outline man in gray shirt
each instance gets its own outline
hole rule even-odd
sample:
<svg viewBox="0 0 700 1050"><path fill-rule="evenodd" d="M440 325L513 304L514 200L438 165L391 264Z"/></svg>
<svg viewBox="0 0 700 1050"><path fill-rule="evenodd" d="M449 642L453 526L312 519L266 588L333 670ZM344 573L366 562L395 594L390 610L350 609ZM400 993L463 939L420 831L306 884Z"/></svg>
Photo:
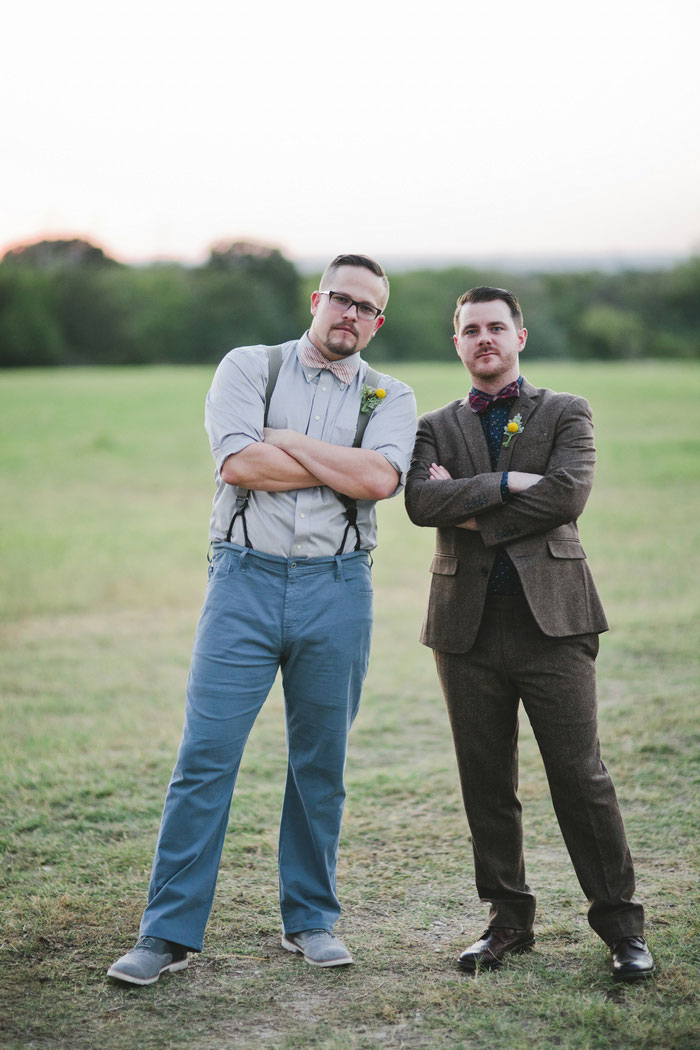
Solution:
<svg viewBox="0 0 700 1050"><path fill-rule="evenodd" d="M359 355L382 325L390 287L381 266L365 256L345 255L331 262L311 298L312 325L305 335L275 348L256 346L233 349L220 364L207 397L205 422L216 466L216 489L210 527L212 551L207 592L194 643L182 742L166 799L138 944L108 969L109 976L134 984L153 984L163 972L186 968L188 951L200 951L213 897L233 789L247 736L281 666L284 687L289 761L279 841L279 876L284 948L321 967L352 963L347 947L331 933L341 910L335 893L338 844L345 793L343 779L348 732L356 714L368 662L372 620L371 551L376 545L375 502L401 491L412 452L416 423L415 399L409 387L391 377L374 373Z"/></svg>

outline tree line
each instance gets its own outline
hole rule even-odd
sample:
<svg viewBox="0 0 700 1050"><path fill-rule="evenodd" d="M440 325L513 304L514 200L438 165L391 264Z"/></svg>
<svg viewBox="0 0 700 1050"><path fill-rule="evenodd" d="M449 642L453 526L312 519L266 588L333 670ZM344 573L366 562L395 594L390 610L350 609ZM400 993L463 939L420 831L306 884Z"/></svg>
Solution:
<svg viewBox="0 0 700 1050"><path fill-rule="evenodd" d="M279 250L244 241L215 245L203 266L191 267L173 263L132 266L118 263L88 241L78 239L35 242L7 252L0 263L0 367L112 364L217 362L232 346L283 341L301 333L309 324L308 299L319 277L304 278ZM585 359L700 358L700 255L668 269L652 271L511 274L501 271L456 267L440 270L418 270L392 275L388 320L372 347L377 360L445 360L451 358L452 316L457 295L473 285L488 284L511 288L521 300L529 333L529 351L532 357Z"/></svg>

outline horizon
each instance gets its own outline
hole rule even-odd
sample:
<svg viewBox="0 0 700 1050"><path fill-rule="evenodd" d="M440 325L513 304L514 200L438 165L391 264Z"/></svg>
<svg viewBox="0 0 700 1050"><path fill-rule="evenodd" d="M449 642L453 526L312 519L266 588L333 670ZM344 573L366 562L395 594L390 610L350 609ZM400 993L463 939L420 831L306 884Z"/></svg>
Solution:
<svg viewBox="0 0 700 1050"><path fill-rule="evenodd" d="M540 272L579 272L590 270L611 274L631 270L643 271L671 269L700 255L700 248L687 253L673 252L624 252L620 251L497 253L388 253L375 256L387 272L402 273L420 270L445 270L453 268L500 270L507 273L528 274ZM188 268L196 268L205 264L211 247L230 242L219 238L196 260L173 257L161 257L129 259L121 257L98 239L82 233L61 231L56 234L44 234L9 244L0 250L0 261L13 250L45 242L66 242L81 240L103 251L107 257L123 265L135 267L178 265ZM305 277L322 272L333 254L292 255L285 252L279 245L249 238L233 238L230 243L249 243L280 252Z"/></svg>

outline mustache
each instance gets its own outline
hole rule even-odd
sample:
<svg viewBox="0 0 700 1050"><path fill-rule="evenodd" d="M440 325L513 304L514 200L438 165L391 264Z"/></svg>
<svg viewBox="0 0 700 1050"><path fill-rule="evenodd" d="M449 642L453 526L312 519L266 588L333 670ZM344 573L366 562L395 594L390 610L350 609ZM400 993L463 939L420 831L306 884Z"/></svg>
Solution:
<svg viewBox="0 0 700 1050"><path fill-rule="evenodd" d="M357 330L353 324L347 323L332 326L331 331L336 330L350 331L356 335L358 334Z"/></svg>

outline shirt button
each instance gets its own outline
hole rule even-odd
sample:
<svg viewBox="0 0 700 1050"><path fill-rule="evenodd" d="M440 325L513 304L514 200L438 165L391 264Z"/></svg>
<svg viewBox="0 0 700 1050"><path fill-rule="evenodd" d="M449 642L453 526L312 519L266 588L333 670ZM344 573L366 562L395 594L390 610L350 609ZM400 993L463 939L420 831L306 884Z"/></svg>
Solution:
<svg viewBox="0 0 700 1050"><path fill-rule="evenodd" d="M327 389L327 388L325 385L321 387L321 389L324 393Z"/></svg>
<svg viewBox="0 0 700 1050"><path fill-rule="evenodd" d="M320 420L320 415L315 415L314 419L317 421Z"/></svg>
<svg viewBox="0 0 700 1050"><path fill-rule="evenodd" d="M303 545L299 544L295 546L297 550L301 550Z"/></svg>
<svg viewBox="0 0 700 1050"><path fill-rule="evenodd" d="M300 518L305 518L305 513L300 513Z"/></svg>

